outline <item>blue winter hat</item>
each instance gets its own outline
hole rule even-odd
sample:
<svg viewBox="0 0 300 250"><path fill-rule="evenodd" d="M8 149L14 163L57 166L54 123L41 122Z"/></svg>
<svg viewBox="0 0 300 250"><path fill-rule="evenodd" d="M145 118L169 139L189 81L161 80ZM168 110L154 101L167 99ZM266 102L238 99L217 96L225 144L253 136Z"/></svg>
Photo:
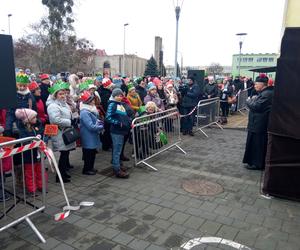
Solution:
<svg viewBox="0 0 300 250"><path fill-rule="evenodd" d="M96 77L96 79L98 82L102 82L103 78L100 74L99 76Z"/></svg>
<svg viewBox="0 0 300 250"><path fill-rule="evenodd" d="M152 82L149 82L147 88L148 92L149 91L153 89L156 89L156 85Z"/></svg>

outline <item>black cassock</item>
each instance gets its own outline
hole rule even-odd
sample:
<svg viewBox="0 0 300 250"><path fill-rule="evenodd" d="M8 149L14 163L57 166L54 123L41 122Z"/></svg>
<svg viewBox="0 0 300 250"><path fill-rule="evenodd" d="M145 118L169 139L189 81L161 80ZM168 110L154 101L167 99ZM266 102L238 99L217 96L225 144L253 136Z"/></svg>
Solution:
<svg viewBox="0 0 300 250"><path fill-rule="evenodd" d="M245 153L243 159L243 163L249 164L250 166L254 165L255 167L260 169L264 169L265 165L265 160L267 148L268 138L267 132L270 110L271 110L273 95L273 87L267 87L260 92L257 96L253 96L252 98L247 100L247 105L250 111L249 113L248 130Z"/></svg>

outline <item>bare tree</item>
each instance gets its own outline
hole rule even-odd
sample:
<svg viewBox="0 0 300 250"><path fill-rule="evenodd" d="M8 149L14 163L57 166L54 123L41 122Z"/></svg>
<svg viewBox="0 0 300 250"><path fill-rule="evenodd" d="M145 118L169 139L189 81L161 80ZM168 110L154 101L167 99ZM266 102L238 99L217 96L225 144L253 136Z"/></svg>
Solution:
<svg viewBox="0 0 300 250"><path fill-rule="evenodd" d="M213 75L214 77L215 79L216 77L216 75L221 75L223 72L223 67L218 63L211 63L209 67L206 70L208 75Z"/></svg>

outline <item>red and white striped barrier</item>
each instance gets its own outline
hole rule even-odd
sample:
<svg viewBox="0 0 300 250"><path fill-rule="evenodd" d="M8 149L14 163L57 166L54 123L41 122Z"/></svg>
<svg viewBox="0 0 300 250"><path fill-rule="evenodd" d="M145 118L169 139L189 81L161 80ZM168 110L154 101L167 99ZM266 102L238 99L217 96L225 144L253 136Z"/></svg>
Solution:
<svg viewBox="0 0 300 250"><path fill-rule="evenodd" d="M33 142L29 144L23 145L19 147L11 149L9 148L2 148L2 150L0 153L0 159L2 159L30 150L37 148L38 148L46 155L51 167L52 171L57 173L66 202L67 206L63 206L63 212L56 214L55 213L54 219L57 221L63 220L69 216L70 212L70 211L74 211L79 210L81 206L93 206L95 202L90 202L86 201L80 202L78 206L71 206L65 190L64 183L61 176L53 151L49 148L47 146L44 141L43 141L39 139L41 138L37 137L38 140Z"/></svg>

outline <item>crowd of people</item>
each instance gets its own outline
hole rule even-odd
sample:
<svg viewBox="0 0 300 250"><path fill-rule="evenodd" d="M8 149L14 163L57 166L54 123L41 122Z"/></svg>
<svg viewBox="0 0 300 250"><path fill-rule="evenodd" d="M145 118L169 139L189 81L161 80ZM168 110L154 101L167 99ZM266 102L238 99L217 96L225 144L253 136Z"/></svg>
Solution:
<svg viewBox="0 0 300 250"><path fill-rule="evenodd" d="M182 115L181 122L181 131L183 135L193 136L193 129L194 119L193 110L200 99L220 98L222 114L221 123L226 123L230 105L234 104L233 98L240 90L249 89L253 86L252 80L247 78L227 78L217 85L212 77L206 77L204 89L200 88L193 77L175 82L171 79L160 77L142 77L134 79L118 76L112 78L108 75L92 77L85 77L83 73L70 74L62 73L55 77L45 73L36 76L28 70L19 70L16 75L17 96L17 107L5 110L0 110L0 122L2 135L17 138L23 138L39 135L47 143L50 138L53 150L60 153L58 164L64 183L71 182L70 171L73 167L70 161L70 152L81 145L83 162L82 175L95 175L97 171L94 165L96 155L101 147L104 151L112 150L112 158L111 162L114 174L117 178L129 178L128 169L123 165L123 161L129 161L131 157L124 155L124 148L130 137L132 120L137 117L177 107ZM41 188L42 181L40 160L37 151L32 154L28 153L24 154L25 182L28 192L32 193ZM43 133L48 124L55 127L57 132L50 137ZM67 137L70 129L80 134L80 139ZM36 175L34 177L31 170L33 161ZM57 175L55 181L59 181Z"/></svg>

